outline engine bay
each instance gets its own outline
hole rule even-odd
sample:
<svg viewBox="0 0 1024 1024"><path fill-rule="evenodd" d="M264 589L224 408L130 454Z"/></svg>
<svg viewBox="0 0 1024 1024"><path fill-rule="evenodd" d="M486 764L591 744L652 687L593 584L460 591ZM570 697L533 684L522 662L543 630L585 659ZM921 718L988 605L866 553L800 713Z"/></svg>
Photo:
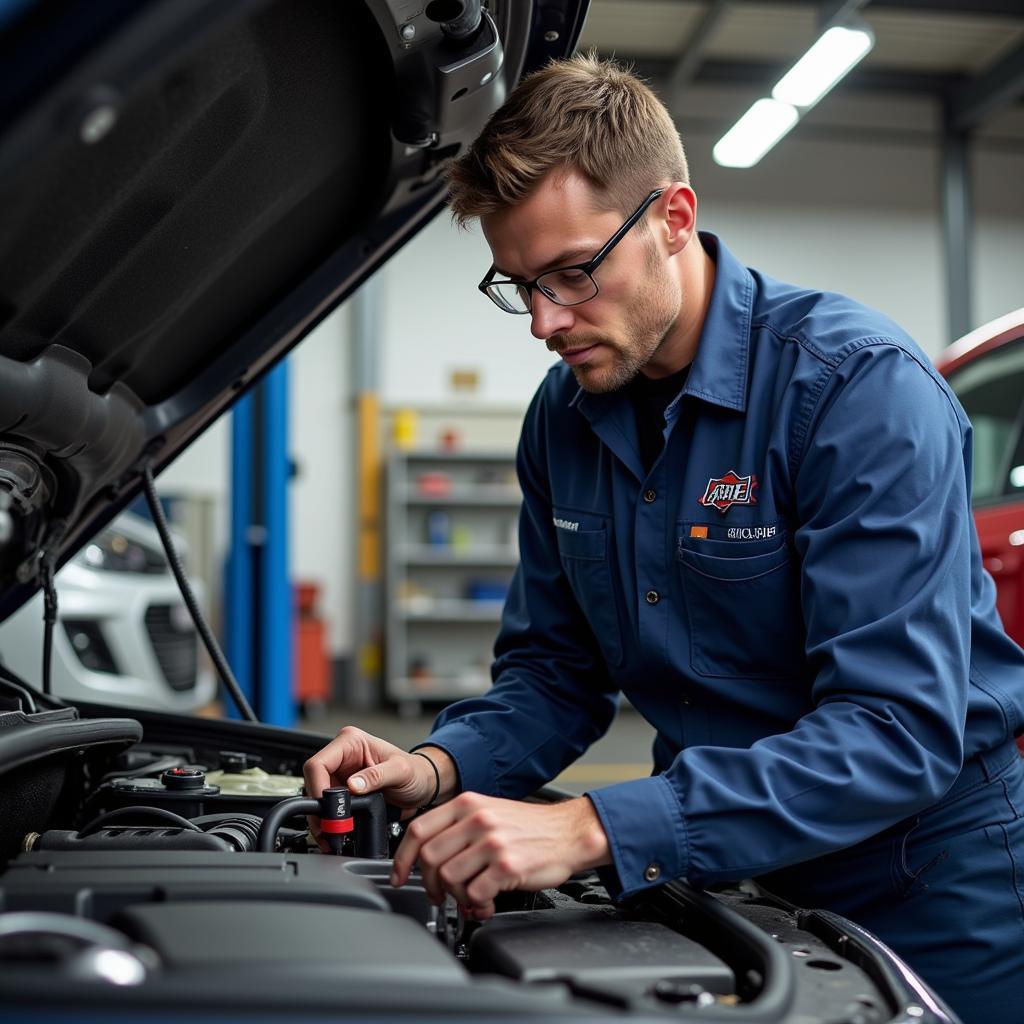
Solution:
<svg viewBox="0 0 1024 1024"><path fill-rule="evenodd" d="M367 1013L563 1017L628 1016L650 1018L871 1023L898 1019L909 1006L922 1010L913 1019L931 1021L926 1000L882 947L848 921L787 906L747 882L710 895L675 882L617 904L594 873L575 877L555 889L503 894L495 917L483 923L462 919L453 901L434 907L416 876L397 890L387 880L404 825L381 798L334 793L333 809L303 796L301 767L324 738L261 726L145 713L136 718L108 717L111 708L0 712L0 793L8 811L3 835L5 866L0 878L0 982L10 1004L93 1006L130 1015L144 1006L253 1007L265 1012ZM319 809L336 820L332 853L324 853L307 832L306 815Z"/></svg>

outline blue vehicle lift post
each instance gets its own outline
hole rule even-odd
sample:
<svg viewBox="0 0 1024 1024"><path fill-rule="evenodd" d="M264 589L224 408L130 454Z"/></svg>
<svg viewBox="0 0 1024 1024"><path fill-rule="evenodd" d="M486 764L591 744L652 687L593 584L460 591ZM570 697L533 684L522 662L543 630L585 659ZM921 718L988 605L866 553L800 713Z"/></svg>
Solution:
<svg viewBox="0 0 1024 1024"><path fill-rule="evenodd" d="M288 374L286 361L266 375L253 392L239 401L232 412L231 502L231 535L227 568L225 625L227 655L241 686L263 723L285 727L294 726L296 715L293 694L293 605L288 552L288 484L290 464L287 450Z"/></svg>

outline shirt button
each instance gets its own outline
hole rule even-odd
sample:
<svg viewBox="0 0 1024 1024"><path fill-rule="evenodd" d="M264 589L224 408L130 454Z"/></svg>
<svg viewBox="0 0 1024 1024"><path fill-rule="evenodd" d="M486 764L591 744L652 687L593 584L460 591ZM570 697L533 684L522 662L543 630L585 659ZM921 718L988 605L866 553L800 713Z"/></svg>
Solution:
<svg viewBox="0 0 1024 1024"><path fill-rule="evenodd" d="M660 866L656 863L652 863L645 868L644 876L647 882L656 882L660 876L661 872Z"/></svg>
<svg viewBox="0 0 1024 1024"><path fill-rule="evenodd" d="M680 702L683 706L688 707L692 705L693 701L692 697L684 694L680 698Z"/></svg>
<svg viewBox="0 0 1024 1024"><path fill-rule="evenodd" d="M653 489L646 489L643 494L643 500L647 503L651 503L655 501L657 496L657 492Z"/></svg>
<svg viewBox="0 0 1024 1024"><path fill-rule="evenodd" d="M645 598L646 602L651 605L656 605L660 600L660 596L656 590L650 590L646 593Z"/></svg>

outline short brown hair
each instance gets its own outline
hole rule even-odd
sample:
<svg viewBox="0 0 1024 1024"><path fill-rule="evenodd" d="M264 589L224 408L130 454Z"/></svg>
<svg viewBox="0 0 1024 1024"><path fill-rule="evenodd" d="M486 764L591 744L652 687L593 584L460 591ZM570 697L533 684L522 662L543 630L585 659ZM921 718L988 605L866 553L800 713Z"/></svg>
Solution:
<svg viewBox="0 0 1024 1024"><path fill-rule="evenodd" d="M664 105L644 82L613 60L601 59L593 52L551 62L522 81L493 115L467 153L454 162L449 172L450 206L458 224L521 202L552 169L577 169L594 185L609 208L629 214L654 187L673 181L689 182L686 158L677 129Z"/></svg>

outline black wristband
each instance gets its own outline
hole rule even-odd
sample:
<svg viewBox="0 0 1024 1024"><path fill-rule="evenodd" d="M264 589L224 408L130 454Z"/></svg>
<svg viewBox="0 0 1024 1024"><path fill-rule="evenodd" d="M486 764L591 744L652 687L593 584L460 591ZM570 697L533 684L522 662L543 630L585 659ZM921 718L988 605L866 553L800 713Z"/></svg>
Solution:
<svg viewBox="0 0 1024 1024"><path fill-rule="evenodd" d="M421 807L421 810L434 807L440 794L441 786L439 769L433 759L425 753L419 750L411 752L415 756L419 756L427 760L433 770L435 778L435 789L429 801Z"/></svg>

